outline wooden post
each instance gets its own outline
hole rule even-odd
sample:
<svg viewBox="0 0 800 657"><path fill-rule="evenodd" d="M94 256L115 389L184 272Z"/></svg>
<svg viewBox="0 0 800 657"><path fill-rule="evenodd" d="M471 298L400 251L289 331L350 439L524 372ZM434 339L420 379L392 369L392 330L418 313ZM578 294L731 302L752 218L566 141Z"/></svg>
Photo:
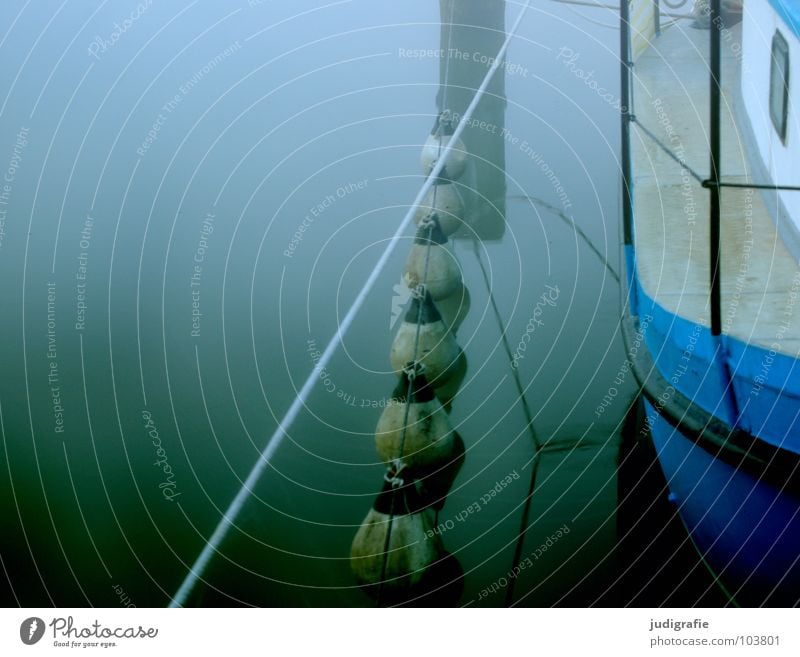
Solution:
<svg viewBox="0 0 800 657"><path fill-rule="evenodd" d="M461 116L483 80L492 63L492 58L498 51L506 38L505 23L505 0L440 0L441 32L440 87L436 98L439 111L448 108L456 115ZM505 94L505 70L498 70L473 116L472 125L465 130L463 140L469 152L479 157L472 157L475 177L459 180L465 185L474 185L475 191L464 196L468 204L470 223L481 239L499 239L505 232L505 205L506 197L504 125L506 103Z"/></svg>

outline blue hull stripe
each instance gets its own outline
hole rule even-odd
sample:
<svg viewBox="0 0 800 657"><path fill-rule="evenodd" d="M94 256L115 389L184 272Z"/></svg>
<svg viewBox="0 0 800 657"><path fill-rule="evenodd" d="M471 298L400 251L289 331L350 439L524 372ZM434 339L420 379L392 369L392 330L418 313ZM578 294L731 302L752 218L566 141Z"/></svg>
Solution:
<svg viewBox="0 0 800 657"><path fill-rule="evenodd" d="M652 435L659 459L674 499L695 543L707 561L741 602L780 605L796 605L800 596L800 550L797 545L800 534L800 499L783 491L711 455L668 423L649 402L645 402Z"/></svg>
<svg viewBox="0 0 800 657"><path fill-rule="evenodd" d="M637 279L635 286L637 307L635 312L641 317L648 315L653 316L645 335L645 341L661 374L678 390L706 411L733 426L737 426L767 443L800 454L800 366L797 359L769 348L748 344L726 334L720 340L711 335L710 329L669 312L647 295ZM630 254L626 259L635 275L635 257ZM728 385L724 362L732 376L732 386Z"/></svg>

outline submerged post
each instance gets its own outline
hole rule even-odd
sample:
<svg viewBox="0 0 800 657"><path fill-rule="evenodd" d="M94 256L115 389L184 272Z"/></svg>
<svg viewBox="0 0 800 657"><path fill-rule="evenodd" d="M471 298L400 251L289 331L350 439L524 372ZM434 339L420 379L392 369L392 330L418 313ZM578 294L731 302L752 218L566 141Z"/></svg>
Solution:
<svg viewBox="0 0 800 657"><path fill-rule="evenodd" d="M439 0L441 23L440 42L443 55L440 59L440 85L437 97L438 110L450 109L457 117L461 116L484 77L491 61L486 55L498 51L506 37L506 0ZM474 231L481 240L498 240L505 234L506 189L506 141L505 114L506 110L505 83L506 75L527 76L527 70L518 62L503 62L501 74L495 75L475 112L473 125L466 127L463 138L467 151L481 157L470 157L475 179L474 186L459 186L460 191L469 210L471 230L464 232L459 236L471 239Z"/></svg>
<svg viewBox="0 0 800 657"><path fill-rule="evenodd" d="M721 74L721 0L711 0L710 5L710 108L709 124L710 172L708 186L710 195L709 224L710 292L711 333L716 336L721 334L720 248L720 218L721 214L720 181L720 144Z"/></svg>
<svg viewBox="0 0 800 657"><path fill-rule="evenodd" d="M622 196L623 239L625 245L632 245L632 238L633 202L631 184L632 173L631 166L630 131L631 114L630 101L630 25L628 0L620 0L620 93L621 107L620 111L621 127L621 152Z"/></svg>

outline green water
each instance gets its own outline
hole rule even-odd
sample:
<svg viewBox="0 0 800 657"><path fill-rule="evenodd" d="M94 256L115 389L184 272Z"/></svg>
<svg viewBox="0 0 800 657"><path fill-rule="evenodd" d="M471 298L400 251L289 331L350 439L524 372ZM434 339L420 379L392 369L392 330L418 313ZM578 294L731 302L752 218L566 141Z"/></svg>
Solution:
<svg viewBox="0 0 800 657"><path fill-rule="evenodd" d="M73 5L40 13L15 1L5 11L20 18L4 31L0 159L15 165L6 191L0 267L4 281L0 395L4 444L0 504L4 529L0 553L10 583L1 589L6 605L166 605L315 363L312 352L324 348L422 183L417 156L437 111L442 58L404 53L440 47L439 8L435 2L373 3L357 0L345 3L144 3L91 8ZM568 47L607 89L617 89L616 32L585 21L577 9L538 3L524 20L499 80L477 116L499 127L496 134L475 126L466 141L482 153L475 184L498 211L480 210L482 253L512 351L529 335L518 368L540 439L560 448L543 458L524 554L532 554L565 523L573 530L516 583L519 604L590 603L602 593L613 563L616 438L634 384L629 374L616 386L619 398L599 415L596 411L625 358L616 326L620 298L617 283L569 225L520 196L540 197L574 219L619 272L615 108L561 61ZM193 601L206 604L361 606L373 602L355 587L348 565L349 544L382 481L371 432L396 382L389 366L393 287L399 282L407 246L401 245L257 487ZM442 538L466 572L461 604L503 605L504 593L480 594L509 571L528 484L531 440L471 241L455 244L473 309L458 333L470 370L450 417L467 444L467 459L439 520L454 523ZM467 88L453 88L447 103L462 106L503 34L466 27L455 38L471 56L451 69ZM516 473L507 487L467 521L455 520L502 479ZM505 24L511 25L521 5L509 4ZM487 2L485 24L501 25Z"/></svg>

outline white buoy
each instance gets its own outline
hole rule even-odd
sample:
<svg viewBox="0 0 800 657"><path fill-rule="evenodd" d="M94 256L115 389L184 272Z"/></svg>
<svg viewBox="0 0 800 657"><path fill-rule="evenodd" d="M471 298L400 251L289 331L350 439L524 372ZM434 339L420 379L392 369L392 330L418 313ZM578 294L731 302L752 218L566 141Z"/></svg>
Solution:
<svg viewBox="0 0 800 657"><path fill-rule="evenodd" d="M356 534L351 547L350 562L353 573L360 584L366 587L368 593L377 594L379 589L394 595L418 584L431 566L445 554L441 538L433 532L434 516L432 511L426 509L413 481L396 487L390 480L386 482ZM390 531L388 547L385 542Z"/></svg>
<svg viewBox="0 0 800 657"><path fill-rule="evenodd" d="M454 435L443 407L423 373L411 369L411 376L404 370L389 403L383 411L377 424L375 436L377 453L384 463L394 465L397 470L413 473L419 468L440 467L452 459L454 451Z"/></svg>
<svg viewBox="0 0 800 657"><path fill-rule="evenodd" d="M420 159L424 175L428 175L436 165L441 153L450 143L456 127L455 122L449 110L445 110L437 116L430 134L427 138L422 150ZM458 179L464 173L467 163L468 153L462 140L458 138L454 143L441 174L442 177L452 180Z"/></svg>
<svg viewBox="0 0 800 657"><path fill-rule="evenodd" d="M453 295L461 287L462 279L459 264L453 253L446 246L448 240L442 231L436 214L433 214L420 224L413 244L406 262L404 280L411 290L424 282L434 301Z"/></svg>
<svg viewBox="0 0 800 657"><path fill-rule="evenodd" d="M407 363L414 361L421 362L425 367L425 374L428 381L434 388L443 385L454 373L453 369L459 354L460 349L452 332L445 326L437 309L427 290L422 291L416 287L412 292L412 300L404 319L401 323L390 350L390 362L395 372L400 374Z"/></svg>
<svg viewBox="0 0 800 657"><path fill-rule="evenodd" d="M471 303L471 299L469 291L462 281L455 291L447 297L435 300L436 306L440 313L443 322L450 331L455 334L468 314Z"/></svg>
<svg viewBox="0 0 800 657"><path fill-rule="evenodd" d="M463 197L456 184L439 177L429 189L417 209L415 220L417 226L432 214L437 215L441 228L445 235L451 236L463 226L465 217L465 205Z"/></svg>

